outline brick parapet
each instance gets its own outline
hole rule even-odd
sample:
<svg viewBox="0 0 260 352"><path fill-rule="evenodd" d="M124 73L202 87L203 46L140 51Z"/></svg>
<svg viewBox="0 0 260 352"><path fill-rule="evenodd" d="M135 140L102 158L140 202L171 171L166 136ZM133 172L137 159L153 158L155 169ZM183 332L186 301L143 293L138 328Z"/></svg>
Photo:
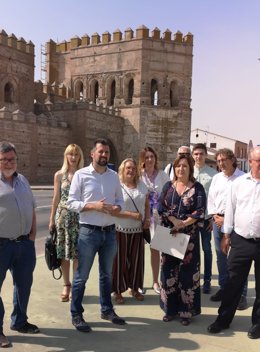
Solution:
<svg viewBox="0 0 260 352"><path fill-rule="evenodd" d="M179 31L178 31L172 35L172 33L168 28L164 31L161 37L161 32L159 28L155 27L149 35L150 30L146 26L142 25L137 28L134 36L134 32L131 28L127 28L124 32L124 37L121 32L119 28L115 30L112 35L107 31L106 31L100 35L96 32L89 36L86 34L81 37L77 36L72 37L71 39L67 41L65 40L59 43L54 42L52 39L47 43L47 51L50 52L62 53L76 49L83 46L96 46L104 44L107 45L107 44L118 43L122 41L143 40L156 40L168 43L172 43L186 45L193 45L193 36L189 31L185 36Z"/></svg>
<svg viewBox="0 0 260 352"><path fill-rule="evenodd" d="M26 42L22 37L18 39L17 38L13 33L9 35L2 29L1 31L0 29L0 44L20 51L30 55L34 57L34 44L30 41Z"/></svg>

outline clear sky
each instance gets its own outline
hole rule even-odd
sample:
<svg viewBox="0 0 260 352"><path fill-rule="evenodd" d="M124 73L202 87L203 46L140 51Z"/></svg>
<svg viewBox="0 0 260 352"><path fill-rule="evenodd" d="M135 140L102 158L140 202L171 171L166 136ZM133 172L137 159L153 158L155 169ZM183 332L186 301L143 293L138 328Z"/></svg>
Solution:
<svg viewBox="0 0 260 352"><path fill-rule="evenodd" d="M111 0L107 1L69 0L14 0L10 1L0 0L0 27L6 31L8 35L14 33L18 38L22 37L27 41L31 40L35 45L36 63L35 80L40 79L40 57L41 45L52 39L57 42L68 40L76 35L81 36L85 34L91 35L95 32L101 33L108 31L112 34L114 30L119 28L123 32L128 26L134 30L143 24L151 30L157 27L163 32L168 28L174 33L179 29L184 35L190 32L194 35L192 101L192 129L198 128L246 142L252 139L254 144L260 144L260 60L260 0L254 0Z"/></svg>

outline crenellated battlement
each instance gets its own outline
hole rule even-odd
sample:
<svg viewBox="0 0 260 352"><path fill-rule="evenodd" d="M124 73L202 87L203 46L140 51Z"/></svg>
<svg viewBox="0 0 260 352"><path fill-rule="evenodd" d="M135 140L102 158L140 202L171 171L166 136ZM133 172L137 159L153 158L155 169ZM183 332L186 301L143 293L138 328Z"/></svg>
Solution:
<svg viewBox="0 0 260 352"><path fill-rule="evenodd" d="M41 113L42 114L36 115L32 112L26 113L18 109L12 112L6 107L4 107L0 109L0 121L6 120L20 122L49 126L54 127L59 127L68 128L68 124L61 118L56 117L54 114L50 114L50 113L50 109L46 108L46 111L49 111L49 115ZM47 107L48 106L48 102L47 101L46 106Z"/></svg>
<svg viewBox="0 0 260 352"><path fill-rule="evenodd" d="M172 33L168 28L161 34L160 28L155 27L151 32L146 26L142 25L134 31L130 28L127 28L124 32L124 34L118 29L115 30L111 36L110 32L106 31L101 35L96 32L91 35L85 34L81 37L77 36L72 37L69 41L65 40L59 43L54 42L51 38L47 45L47 51L61 53L73 50L74 49L85 46L95 46L97 45L117 43L122 41L143 40L155 40L178 44L193 45L193 35L189 32L184 37L182 32L178 31L176 33Z"/></svg>
<svg viewBox="0 0 260 352"><path fill-rule="evenodd" d="M31 55L34 56L34 44L30 41L26 42L24 38L20 37L19 40L13 33L9 35L2 29L1 31L0 29L0 44L7 46L13 49L16 49L20 51Z"/></svg>

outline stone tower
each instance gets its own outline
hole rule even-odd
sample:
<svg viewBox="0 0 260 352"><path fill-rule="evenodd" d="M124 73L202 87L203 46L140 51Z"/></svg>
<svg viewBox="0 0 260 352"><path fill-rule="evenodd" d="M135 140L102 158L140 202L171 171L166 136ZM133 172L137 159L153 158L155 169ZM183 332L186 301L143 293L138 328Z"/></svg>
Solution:
<svg viewBox="0 0 260 352"><path fill-rule="evenodd" d="M193 36L189 32L185 37L179 31L172 35L171 31L167 29L162 35L158 27L149 33L149 29L142 25L134 31L130 28L126 29L123 34L119 29L114 31L112 35L108 32L104 32L101 36L95 32L90 38L87 34L81 37L75 36L68 41L64 41L58 44L51 40L46 45L46 53L47 85L52 88L52 100L54 104L57 99L64 101L87 102L103 108L110 108L119 109L120 115L125 121L123 126L121 143L117 140L111 140L121 160L128 156L137 157L140 149L146 145L151 145L158 153L161 166L174 159L177 148L183 144L189 144L191 123L191 95ZM78 138L82 140L82 129L78 129ZM102 120L103 127L113 129L113 126L106 126L106 121Z"/></svg>
<svg viewBox="0 0 260 352"><path fill-rule="evenodd" d="M14 34L8 35L3 29L0 32L0 107L4 106L11 111L19 109L25 112L33 111L34 97L34 46L31 41L27 42L22 38L17 39Z"/></svg>

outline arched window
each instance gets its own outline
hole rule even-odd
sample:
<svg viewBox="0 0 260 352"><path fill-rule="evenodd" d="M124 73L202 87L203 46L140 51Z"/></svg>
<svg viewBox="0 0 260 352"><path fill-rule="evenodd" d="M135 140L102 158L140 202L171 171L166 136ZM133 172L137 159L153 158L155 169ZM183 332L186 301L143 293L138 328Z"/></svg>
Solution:
<svg viewBox="0 0 260 352"><path fill-rule="evenodd" d="M160 104L158 104L159 102L158 85L157 81L154 79L152 79L151 82L151 105L156 106Z"/></svg>
<svg viewBox="0 0 260 352"><path fill-rule="evenodd" d="M14 89L12 84L8 82L5 86L4 89L4 101L8 103L14 103Z"/></svg>
<svg viewBox="0 0 260 352"><path fill-rule="evenodd" d="M111 83L110 87L110 91L108 95L109 99L108 100L108 106L113 106L114 104L115 95L116 91L116 83L114 79Z"/></svg>
<svg viewBox="0 0 260 352"><path fill-rule="evenodd" d="M97 80L93 80L91 83L90 90L90 101L94 102L96 105L98 100L99 94L99 84Z"/></svg>
<svg viewBox="0 0 260 352"><path fill-rule="evenodd" d="M172 81L170 87L170 106L173 107L178 107L179 105L179 87L177 82L176 81Z"/></svg>
<svg viewBox="0 0 260 352"><path fill-rule="evenodd" d="M75 99L78 100L82 101L83 99L83 82L79 80L79 81L76 82L75 87Z"/></svg>
<svg viewBox="0 0 260 352"><path fill-rule="evenodd" d="M134 81L135 80L131 79L128 84L128 91L127 100L126 104L132 104L134 91Z"/></svg>

